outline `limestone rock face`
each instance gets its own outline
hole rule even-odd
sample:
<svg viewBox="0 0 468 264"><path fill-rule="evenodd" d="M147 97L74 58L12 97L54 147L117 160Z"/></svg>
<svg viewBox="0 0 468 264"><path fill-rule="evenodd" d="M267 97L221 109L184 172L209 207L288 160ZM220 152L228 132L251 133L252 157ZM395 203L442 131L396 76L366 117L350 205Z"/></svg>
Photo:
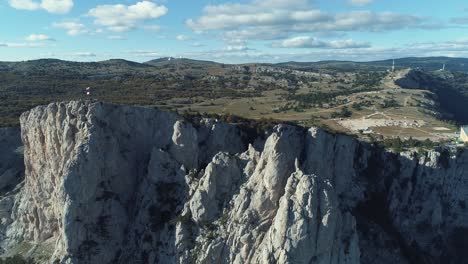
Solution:
<svg viewBox="0 0 468 264"><path fill-rule="evenodd" d="M23 148L22 146L20 128L0 128L0 241L5 241L6 226L10 225L13 221L12 216L12 210L16 192L20 187L19 183L23 180L24 174ZM0 254L4 252L0 247Z"/></svg>
<svg viewBox="0 0 468 264"><path fill-rule="evenodd" d="M268 138L260 155L251 149L239 156L237 165L244 172L238 192L231 192L230 203L226 206L222 215L218 214L217 219L209 225L204 224L204 219L193 217L194 222L202 227L201 236L196 237L196 244L191 253L198 263L359 263L360 254L354 216L340 209L337 192L326 175L322 176L305 174L301 167L307 163L307 144L314 141L311 137L312 130L307 132L292 126L278 126ZM205 188L199 188L190 202L191 205L200 203L213 204L206 197L204 201L198 198L205 192ZM201 177L201 182L224 177L231 174L216 171ZM251 157L249 163L241 162L241 157ZM197 208L191 207L192 215L198 215ZM179 263L184 263L188 259L180 259ZM218 162L215 158L209 166ZM215 197L211 196L214 201L221 201ZM310 158L309 163L315 162ZM226 198L222 198L224 205ZM233 178L237 179L236 172Z"/></svg>
<svg viewBox="0 0 468 264"><path fill-rule="evenodd" d="M198 132L189 124L185 124L174 114L142 108L108 105L96 103L71 102L54 104L36 108L22 115L22 135L25 148L26 184L16 201L12 218L16 220L7 230L9 239L5 246L11 246L18 241L29 241L40 243L53 240L55 244L53 258L72 263L109 263L120 259L131 237L142 239L141 235L148 226L156 233L163 229L162 225L176 216L177 210L176 205L185 201L185 176L190 168L197 168L198 160ZM210 148L219 147L219 151L235 149L220 141L217 130L212 128L217 122L212 121L202 134ZM233 138L240 137L236 127L230 127L229 131L220 130ZM140 225L141 229L133 230Z"/></svg>
<svg viewBox="0 0 468 264"><path fill-rule="evenodd" d="M331 134L316 128L306 129L289 125L277 125L262 138L246 143L246 132L239 127L212 119L202 119L190 122L174 114L151 109L84 102L70 102L38 107L22 115L22 139L24 143L25 182L12 193L0 199L0 218L0 246L4 255L11 254L29 245L29 252L44 252L38 260L43 263L322 263L459 263L465 256L468 225L465 203L468 197L468 152L433 151L421 157L413 153L393 154L348 136Z"/></svg>

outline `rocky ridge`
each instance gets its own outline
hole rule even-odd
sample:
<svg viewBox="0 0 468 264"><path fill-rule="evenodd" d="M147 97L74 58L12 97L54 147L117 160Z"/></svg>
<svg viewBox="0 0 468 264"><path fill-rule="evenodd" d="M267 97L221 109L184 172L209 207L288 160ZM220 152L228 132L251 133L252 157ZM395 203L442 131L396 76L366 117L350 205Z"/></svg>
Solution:
<svg viewBox="0 0 468 264"><path fill-rule="evenodd" d="M6 255L17 252L35 257L41 263L376 263L462 263L467 243L468 225L465 201L468 197L467 164L468 152L452 153L432 151L422 157L412 153L394 154L348 136L331 134L318 128L305 129L290 125L279 125L252 141L252 135L238 126L211 119L201 119L190 122L174 114L151 109L84 102L70 102L38 107L22 115L21 119L24 148L25 182L17 187L18 191L5 194L0 198L0 212L7 212L7 221L1 221L0 232L3 236L0 246ZM7 207L2 201L6 199L12 201Z"/></svg>

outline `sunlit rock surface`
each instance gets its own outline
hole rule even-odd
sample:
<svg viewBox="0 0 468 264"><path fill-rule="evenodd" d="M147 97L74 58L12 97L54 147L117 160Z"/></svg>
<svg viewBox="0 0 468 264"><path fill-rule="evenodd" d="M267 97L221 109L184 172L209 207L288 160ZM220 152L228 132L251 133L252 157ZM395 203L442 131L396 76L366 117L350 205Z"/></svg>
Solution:
<svg viewBox="0 0 468 264"><path fill-rule="evenodd" d="M432 151L422 157L412 153L394 154L348 136L331 134L316 128L306 129L289 125L278 125L267 131L264 138L253 139L244 128L212 119L184 120L175 114L152 109L85 102L69 102L37 107L21 116L21 135L24 145L25 182L16 181L10 192L0 197L0 246L5 256L17 253L34 257L41 263L359 263L462 263L466 256L468 229L466 202L468 195L467 164L468 152L451 153ZM17 154L18 143L10 152L1 150L0 181L8 181L2 171Z"/></svg>

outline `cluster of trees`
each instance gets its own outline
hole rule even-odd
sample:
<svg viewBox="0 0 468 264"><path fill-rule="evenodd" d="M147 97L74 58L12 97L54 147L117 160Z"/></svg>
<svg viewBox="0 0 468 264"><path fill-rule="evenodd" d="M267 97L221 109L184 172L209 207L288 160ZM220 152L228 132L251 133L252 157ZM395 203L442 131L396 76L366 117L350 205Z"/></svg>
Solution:
<svg viewBox="0 0 468 264"><path fill-rule="evenodd" d="M356 74L356 78L353 82L352 87L354 88L358 87L373 88L379 85L382 80L386 74L386 72L376 71L378 72L364 72Z"/></svg>
<svg viewBox="0 0 468 264"><path fill-rule="evenodd" d="M382 108L383 106L383 108L400 107L401 105L393 98L389 99L385 99L383 102Z"/></svg>
<svg viewBox="0 0 468 264"><path fill-rule="evenodd" d="M349 110L347 106L346 106L342 108L340 112L333 112L331 115L332 118L347 118L352 116L352 112Z"/></svg>
<svg viewBox="0 0 468 264"><path fill-rule="evenodd" d="M351 105L352 108L358 111L362 110L364 106L365 107L369 107L373 105L374 104L370 101L366 100L365 101L355 102Z"/></svg>
<svg viewBox="0 0 468 264"><path fill-rule="evenodd" d="M417 148L421 151L424 149L432 149L439 145L439 143L431 141L430 139L427 139L423 141L416 140L411 137L410 138L406 140L402 140L399 136L395 138L390 138L384 139L382 143L385 148L393 149L396 152L401 152L407 149L413 148Z"/></svg>
<svg viewBox="0 0 468 264"><path fill-rule="evenodd" d="M347 96L356 93L374 91L378 88L371 87L369 88L363 88L343 90L338 91L324 92L311 92L307 94L293 95L289 94L286 98L288 100L294 100L298 102L304 103L306 105L319 104L328 103L335 99L336 97L341 96Z"/></svg>

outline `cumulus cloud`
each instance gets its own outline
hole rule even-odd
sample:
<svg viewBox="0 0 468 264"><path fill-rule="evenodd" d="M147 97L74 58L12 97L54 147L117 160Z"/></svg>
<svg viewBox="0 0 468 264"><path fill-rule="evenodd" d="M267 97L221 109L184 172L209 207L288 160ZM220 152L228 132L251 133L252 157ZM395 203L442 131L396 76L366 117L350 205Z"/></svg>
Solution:
<svg viewBox="0 0 468 264"><path fill-rule="evenodd" d="M10 6L16 9L23 10L36 10L40 8L40 4L31 0L9 0L9 2Z"/></svg>
<svg viewBox="0 0 468 264"><path fill-rule="evenodd" d="M346 40L323 41L309 36L299 36L293 38L287 39L281 42L282 43L277 43L273 44L273 47L288 48L314 48L337 49L349 49L362 48L366 48L370 47L370 43L366 42L356 42L350 39Z"/></svg>
<svg viewBox="0 0 468 264"><path fill-rule="evenodd" d="M292 1L270 0L262 1L252 0L245 4L234 4L230 3L217 5L210 5L205 7L201 16L196 18L186 20L186 25L196 32L221 31L223 38L232 39L238 38L245 39L253 39L270 40L286 38L295 33L339 33L357 31L365 31L370 32L394 30L408 28L421 28L428 23L428 19L417 16L390 12L357 11L337 13L326 12L318 9L310 4L309 1L297 0Z"/></svg>
<svg viewBox="0 0 468 264"><path fill-rule="evenodd" d="M65 29L67 30L67 34L71 36L75 36L87 33L89 33L89 31L84 24L78 22L70 21L68 22L57 22L53 24L54 27L59 28Z"/></svg>
<svg viewBox="0 0 468 264"><path fill-rule="evenodd" d="M365 61L385 59L393 58L408 57L446 56L449 57L468 57L468 38L462 38L462 39L440 42L431 42L411 43L397 47L374 47L354 49L335 49L332 51L328 52L321 50L308 50L307 52L292 54L279 54L280 60L285 61L289 60L302 61L333 60L342 60Z"/></svg>
<svg viewBox="0 0 468 264"><path fill-rule="evenodd" d="M46 35L42 34L31 34L25 38L25 40L30 41L53 41L54 39Z"/></svg>
<svg viewBox="0 0 468 264"><path fill-rule="evenodd" d="M74 5L73 0L42 0L41 5L42 8L51 13L62 14L68 13L73 7Z"/></svg>
<svg viewBox="0 0 468 264"><path fill-rule="evenodd" d="M399 46L390 47L386 46L374 46L355 48L338 48L344 45L349 46L349 41L338 40L326 42L335 48L322 49L318 48L286 50L285 49L263 50L236 48L228 48L205 50L198 50L194 49L189 52L182 54L184 57L230 63L268 62L272 63L286 61L300 61L305 62L325 60L340 60L363 61L381 60L390 58L413 57L439 56L458 57L468 57L468 37L448 41L438 42L423 42L403 44Z"/></svg>
<svg viewBox="0 0 468 264"><path fill-rule="evenodd" d="M38 2L31 0L9 0L10 6L16 9L25 10L35 10L42 9L50 13L60 14L64 14L69 12L73 8L74 4L73 0L42 0Z"/></svg>
<svg viewBox="0 0 468 264"><path fill-rule="evenodd" d="M176 39L179 41L186 41L191 40L191 37L189 36L183 35L179 35L175 37L177 38Z"/></svg>
<svg viewBox="0 0 468 264"><path fill-rule="evenodd" d="M250 50L247 46L243 45L238 45L234 46L230 45L231 46L227 46L223 48L223 51L232 52L245 51Z"/></svg>
<svg viewBox="0 0 468 264"><path fill-rule="evenodd" d="M375 1L373 0L349 0L349 3L355 6L364 6L369 4Z"/></svg>
<svg viewBox="0 0 468 264"><path fill-rule="evenodd" d="M94 23L98 25L103 26L112 31L119 32L127 31L136 28L140 22L156 19L167 14L168 10L164 5L158 5L149 1L142 1L129 6L123 4L109 5L100 5L88 11L88 15L94 18Z"/></svg>

